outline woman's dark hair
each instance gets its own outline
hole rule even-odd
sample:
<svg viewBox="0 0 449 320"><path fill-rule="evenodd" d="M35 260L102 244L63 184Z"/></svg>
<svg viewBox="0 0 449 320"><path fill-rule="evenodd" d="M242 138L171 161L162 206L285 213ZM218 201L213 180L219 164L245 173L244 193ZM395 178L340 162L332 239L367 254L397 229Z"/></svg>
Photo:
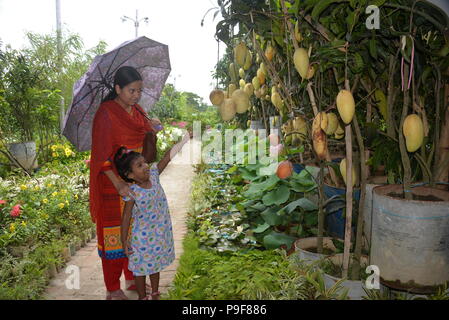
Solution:
<svg viewBox="0 0 449 320"><path fill-rule="evenodd" d="M127 85L135 81L141 81L142 79L141 75L140 74L134 67L128 66L121 66L116 72L114 76L114 83L112 89L103 101L103 102L115 99L117 96L116 89L115 91L115 87L117 84L120 88L124 88Z"/></svg>
<svg viewBox="0 0 449 320"><path fill-rule="evenodd" d="M140 153L133 151L128 151L126 147L125 149L123 146L119 148L114 157L114 163L119 175L124 181L129 182L133 182L135 181L127 177L128 174L132 171L131 169L131 165L133 161L142 156L141 153Z"/></svg>

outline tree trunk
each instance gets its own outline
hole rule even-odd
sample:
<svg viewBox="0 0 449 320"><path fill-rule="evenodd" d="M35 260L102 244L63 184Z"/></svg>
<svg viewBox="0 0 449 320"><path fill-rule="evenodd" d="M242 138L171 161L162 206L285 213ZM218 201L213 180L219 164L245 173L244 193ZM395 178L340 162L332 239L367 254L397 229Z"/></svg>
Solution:
<svg viewBox="0 0 449 320"><path fill-rule="evenodd" d="M352 166L353 166L352 159L352 133L351 124L347 124L345 128L345 132L346 152L346 216L344 245L343 262L343 267L342 278L347 278L349 268L350 260L350 256L352 229L352 219L353 203L353 199ZM351 91L350 89L349 80L345 80L345 86L346 90Z"/></svg>
<svg viewBox="0 0 449 320"><path fill-rule="evenodd" d="M439 150L439 156L436 160L437 165L436 167L437 171L435 176L434 181L439 182L449 182L449 84L446 83L444 93L444 106L443 110L444 114L440 133L440 137L439 144L437 147ZM449 74L449 68L448 71Z"/></svg>
<svg viewBox="0 0 449 320"><path fill-rule="evenodd" d="M411 185L411 166L410 161L406 147L405 138L403 132L403 125L408 113L409 106L410 100L410 95L409 91L406 86L404 86L402 115L400 123L399 132L399 143L402 163L404 171L403 180L404 199L408 200L412 200ZM404 68L404 74L407 75L409 74L409 68L406 62Z"/></svg>

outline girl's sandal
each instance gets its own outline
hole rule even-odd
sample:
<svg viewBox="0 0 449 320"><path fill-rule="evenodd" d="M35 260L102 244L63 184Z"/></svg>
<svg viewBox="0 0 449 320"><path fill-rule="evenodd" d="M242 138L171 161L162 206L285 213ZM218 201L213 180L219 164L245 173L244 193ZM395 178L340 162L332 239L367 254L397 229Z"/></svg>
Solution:
<svg viewBox="0 0 449 320"><path fill-rule="evenodd" d="M129 291L137 291L137 288L135 284L131 284L127 289ZM151 286L148 284L146 284L146 290L149 291L151 290Z"/></svg>
<svg viewBox="0 0 449 320"><path fill-rule="evenodd" d="M154 300L160 300L160 291L156 291L156 292L151 293L151 299Z"/></svg>

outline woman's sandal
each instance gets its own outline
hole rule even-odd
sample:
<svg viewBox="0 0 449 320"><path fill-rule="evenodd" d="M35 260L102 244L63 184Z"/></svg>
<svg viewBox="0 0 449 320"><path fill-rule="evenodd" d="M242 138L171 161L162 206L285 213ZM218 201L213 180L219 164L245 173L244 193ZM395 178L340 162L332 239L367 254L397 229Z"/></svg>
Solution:
<svg viewBox="0 0 449 320"><path fill-rule="evenodd" d="M107 293L106 300L129 300L129 299L122 290L119 290L111 292L108 291Z"/></svg>

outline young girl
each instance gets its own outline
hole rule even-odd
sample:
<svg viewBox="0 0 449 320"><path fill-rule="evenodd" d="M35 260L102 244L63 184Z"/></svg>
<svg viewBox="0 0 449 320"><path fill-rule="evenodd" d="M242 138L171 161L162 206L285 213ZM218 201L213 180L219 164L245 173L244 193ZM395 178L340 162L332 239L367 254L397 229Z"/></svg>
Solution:
<svg viewBox="0 0 449 320"><path fill-rule="evenodd" d="M122 146L117 152L114 158L115 165L120 176L124 181L133 183L130 187L130 197L123 197L125 204L123 212L121 228L121 240L125 253L129 260L128 268L134 275L139 299L148 300L145 282L147 274L149 275L152 289L151 297L154 301L159 299L159 272L172 263L175 258L174 245L171 221L166 197L159 180L160 167L155 162L150 166L146 163L144 158L140 153L128 150ZM130 232L131 217L133 219L131 232Z"/></svg>

